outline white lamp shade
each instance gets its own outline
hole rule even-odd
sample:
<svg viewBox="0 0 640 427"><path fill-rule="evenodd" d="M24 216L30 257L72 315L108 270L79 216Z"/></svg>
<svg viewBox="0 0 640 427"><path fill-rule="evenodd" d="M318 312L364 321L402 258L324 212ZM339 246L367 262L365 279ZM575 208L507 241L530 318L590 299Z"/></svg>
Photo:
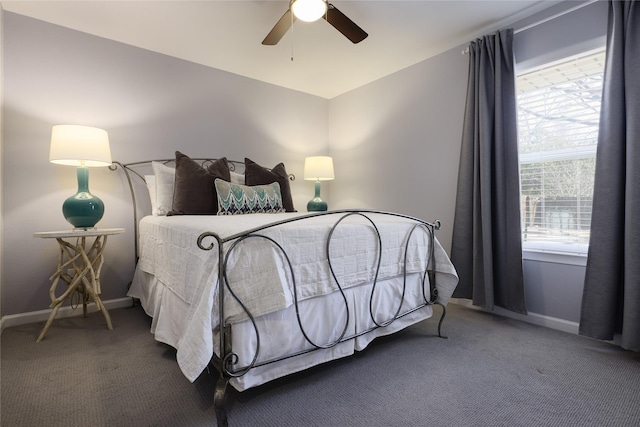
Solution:
<svg viewBox="0 0 640 427"><path fill-rule="evenodd" d="M304 175L304 179L317 181L334 180L334 175L333 161L332 157L326 156L314 156L305 158Z"/></svg>
<svg viewBox="0 0 640 427"><path fill-rule="evenodd" d="M56 164L76 166L102 167L111 165L112 161L109 144L108 133L104 130L93 127L74 125L55 125L52 129L49 161Z"/></svg>
<svg viewBox="0 0 640 427"><path fill-rule="evenodd" d="M291 9L296 18L306 22L312 22L321 18L326 12L328 7L326 1L322 0L294 0L291 4Z"/></svg>

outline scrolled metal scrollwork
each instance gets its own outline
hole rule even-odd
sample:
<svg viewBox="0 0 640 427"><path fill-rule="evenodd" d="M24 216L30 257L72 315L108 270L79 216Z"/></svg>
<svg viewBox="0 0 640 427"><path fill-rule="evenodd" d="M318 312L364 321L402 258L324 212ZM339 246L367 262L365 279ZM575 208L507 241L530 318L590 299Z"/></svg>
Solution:
<svg viewBox="0 0 640 427"><path fill-rule="evenodd" d="M272 241L264 236L254 234L250 234L237 239L233 242L224 256L221 273L221 281L219 286L221 298L220 298L221 304L224 304L224 289L228 290L231 295L240 306L247 316L251 323L254 329L256 337L256 350L250 363L246 366L235 369L230 368L237 364L239 360L237 354L232 352L222 355L222 359L221 368L227 376L234 377L239 377L245 374L254 367L259 356L260 346L260 335L256 321L253 315L244 303L237 295L231 287L228 278L228 265L230 257L239 244L250 238L255 238L262 237ZM223 320L221 314L221 321Z"/></svg>
<svg viewBox="0 0 640 427"><path fill-rule="evenodd" d="M406 282L407 270L407 262L411 238L416 230L421 229L427 233L429 240L427 260L427 264L423 273L422 280L422 290L424 302L429 305L434 304L437 299L437 289L435 285L435 277L431 274L435 269L435 237L433 229L438 226L422 223L418 223L413 226L409 232L405 243L404 266L404 278ZM429 284L429 297L427 297L426 285Z"/></svg>
<svg viewBox="0 0 640 427"><path fill-rule="evenodd" d="M197 244L200 249L207 251L211 250L216 246L215 244L216 242L219 246L221 244L221 240L219 236L215 233L211 232L205 232L201 234L200 234L197 240ZM211 242L207 247L203 243L206 238L211 238L215 240Z"/></svg>

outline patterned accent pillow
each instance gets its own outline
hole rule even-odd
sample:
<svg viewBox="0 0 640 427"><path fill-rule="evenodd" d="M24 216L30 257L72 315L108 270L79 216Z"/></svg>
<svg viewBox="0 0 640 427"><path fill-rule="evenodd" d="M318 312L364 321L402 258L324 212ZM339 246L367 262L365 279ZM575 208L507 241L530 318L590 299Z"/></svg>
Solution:
<svg viewBox="0 0 640 427"><path fill-rule="evenodd" d="M266 185L248 186L229 182L219 179L215 179L214 183L216 188L218 207L218 215L229 215L259 213L272 213L285 212L283 205L282 197L279 184L275 182Z"/></svg>

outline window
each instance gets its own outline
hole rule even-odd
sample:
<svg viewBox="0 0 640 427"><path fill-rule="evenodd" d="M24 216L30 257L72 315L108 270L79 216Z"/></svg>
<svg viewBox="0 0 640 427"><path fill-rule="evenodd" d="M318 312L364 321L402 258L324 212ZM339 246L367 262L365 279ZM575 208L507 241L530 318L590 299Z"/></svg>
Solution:
<svg viewBox="0 0 640 427"><path fill-rule="evenodd" d="M523 248L568 252L586 253L589 238L596 152L605 56L604 48L520 73L517 78L518 123L521 189Z"/></svg>

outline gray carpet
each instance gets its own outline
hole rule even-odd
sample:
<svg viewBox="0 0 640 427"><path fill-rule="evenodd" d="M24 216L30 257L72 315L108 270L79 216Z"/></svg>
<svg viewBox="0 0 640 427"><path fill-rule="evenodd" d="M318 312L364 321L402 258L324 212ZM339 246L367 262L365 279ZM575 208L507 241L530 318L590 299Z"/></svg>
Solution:
<svg viewBox="0 0 640 427"><path fill-rule="evenodd" d="M230 426L635 426L640 425L640 355L607 344L450 304L444 326L448 341L435 336L436 322L430 319L393 336L376 340L366 351L241 393L229 389L227 404ZM183 377L175 361L175 350L154 341L149 332L150 321L139 307L111 310L114 331L107 330L102 315L92 312L88 318L57 319L42 342L35 343L43 323L7 328L1 336L1 393L0 420L1 426L215 426L212 393L218 374L203 373L193 385Z"/></svg>

